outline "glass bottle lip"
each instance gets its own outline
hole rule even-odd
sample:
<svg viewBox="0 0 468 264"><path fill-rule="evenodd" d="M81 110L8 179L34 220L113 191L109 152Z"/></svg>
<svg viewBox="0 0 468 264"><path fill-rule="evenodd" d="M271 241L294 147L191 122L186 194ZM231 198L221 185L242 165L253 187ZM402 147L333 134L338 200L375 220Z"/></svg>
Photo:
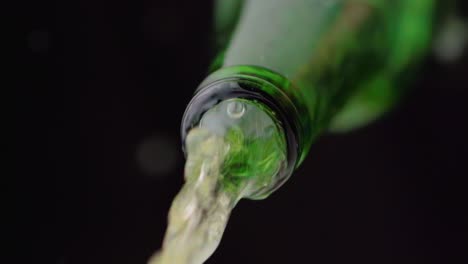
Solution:
<svg viewBox="0 0 468 264"><path fill-rule="evenodd" d="M181 127L182 147L185 154L185 139L189 131L193 128L198 125L204 113L216 105L225 100L236 98L254 100L265 105L267 107L272 110L279 125L284 132L286 140L287 150L287 166L281 171L277 182L272 186L249 198L260 199L264 198L277 189L290 177L296 166L300 155L300 145L298 130L296 123L291 119L290 114L285 107L269 94L261 89L261 85L269 85L279 89L272 84L258 78L244 78L237 76L233 77L224 78L208 83L203 83L196 91L194 96L188 105L183 116Z"/></svg>

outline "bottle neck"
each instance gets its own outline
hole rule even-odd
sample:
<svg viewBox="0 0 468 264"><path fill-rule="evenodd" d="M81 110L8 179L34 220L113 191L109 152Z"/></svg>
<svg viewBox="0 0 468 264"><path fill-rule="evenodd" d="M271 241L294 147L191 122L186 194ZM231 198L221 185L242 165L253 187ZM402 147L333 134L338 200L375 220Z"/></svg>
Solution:
<svg viewBox="0 0 468 264"><path fill-rule="evenodd" d="M186 110L182 122L181 131L184 147L186 138L190 130L196 127L200 126L200 122L205 114L222 102L231 99L244 99L261 105L271 113L271 117L280 128L284 136L286 145L286 166L282 167L278 173L274 176L274 181L264 189L256 193L252 198L262 198L280 187L290 176L305 155L303 146L304 146L303 124L300 119L300 106L295 105L289 96L283 92L282 86L289 85L288 81L279 75L262 68L245 66L247 67L232 67L224 68L213 73L204 80L197 90Z"/></svg>
<svg viewBox="0 0 468 264"><path fill-rule="evenodd" d="M407 70L417 65L421 57L426 51L430 40L432 19L435 8L435 0L377 0L328 1L316 0L257 0L244 2L241 13L230 17L238 17L236 28L232 27L232 32L223 52L214 61L212 69L234 67L244 65L253 65L269 69L288 79L292 85L282 87L294 103L307 106L297 109L308 109L306 113L301 113L300 119L306 129L303 154L314 140L326 129L337 131L347 131L365 125L388 111L397 101L404 89Z"/></svg>
<svg viewBox="0 0 468 264"><path fill-rule="evenodd" d="M349 1L331 1L325 4L317 0L293 0L289 1L275 0L258 0L245 3L237 25L225 50L214 63L214 68L222 68L211 76L243 74L258 77L274 84L289 100L294 107L301 137L301 152L298 159L298 164L303 161L313 141L327 129L332 119L343 106L351 95L369 79L374 77L383 63L382 55L376 56L373 46L383 46L374 43L374 39L382 39L377 29L383 24L382 19L378 15L377 8L367 0Z"/></svg>
<svg viewBox="0 0 468 264"><path fill-rule="evenodd" d="M318 0L259 0L246 2L235 29L224 52L220 54L214 64L215 71L203 81L185 112L182 127L182 137L185 138L189 130L199 124L203 114L225 99L238 98L259 102L270 109L281 126L287 141L288 166L282 170L282 179L287 179L292 172L304 159L313 141L334 121L351 127L368 122L388 109L393 103L394 88L400 74L423 53L430 34L430 21L434 0L408 1L375 1L371 0L335 1L326 4ZM368 101L378 102L369 107Z"/></svg>

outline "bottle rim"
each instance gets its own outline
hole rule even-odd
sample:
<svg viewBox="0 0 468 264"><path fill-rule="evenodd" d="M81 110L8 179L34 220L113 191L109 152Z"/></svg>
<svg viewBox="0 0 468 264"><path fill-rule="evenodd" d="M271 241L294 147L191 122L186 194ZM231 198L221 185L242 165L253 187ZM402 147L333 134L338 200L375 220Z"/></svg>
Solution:
<svg viewBox="0 0 468 264"><path fill-rule="evenodd" d="M256 101L263 104L276 114L273 117L285 134L286 144L287 165L278 173L277 180L273 185L259 191L248 197L252 199L263 199L280 187L291 175L296 167L300 153L300 147L298 128L295 121L284 105L278 102L279 100L268 93L262 88L266 85L271 89L277 89L279 96L283 96L287 98L281 98L282 102L290 100L276 86L264 80L250 76L237 76L219 79L209 83L203 83L196 91L194 96L188 105L183 116L181 127L182 148L186 156L185 140L190 130L198 125L204 113L216 105L226 100L237 98Z"/></svg>

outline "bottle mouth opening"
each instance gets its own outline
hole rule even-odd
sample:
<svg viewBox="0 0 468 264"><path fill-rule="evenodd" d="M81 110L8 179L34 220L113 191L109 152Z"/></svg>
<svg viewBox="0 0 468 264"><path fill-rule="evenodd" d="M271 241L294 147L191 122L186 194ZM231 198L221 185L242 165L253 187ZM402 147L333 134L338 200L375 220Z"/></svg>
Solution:
<svg viewBox="0 0 468 264"><path fill-rule="evenodd" d="M279 90L280 89L267 82L263 83L258 79L252 80L239 77L221 79L199 87L194 96L188 105L183 117L181 128L182 146L185 154L187 154L185 148L185 140L190 130L198 126L205 113L217 105L224 101L235 98L254 101L261 104L270 109L273 114L272 118L276 119L279 126L284 132L286 144L286 165L278 172L277 179L275 183L249 196L250 199L262 199L266 197L281 186L290 176L294 170L297 164L299 155L300 154L298 132L296 125L288 115L287 109L269 94L262 89L265 85L269 85Z"/></svg>

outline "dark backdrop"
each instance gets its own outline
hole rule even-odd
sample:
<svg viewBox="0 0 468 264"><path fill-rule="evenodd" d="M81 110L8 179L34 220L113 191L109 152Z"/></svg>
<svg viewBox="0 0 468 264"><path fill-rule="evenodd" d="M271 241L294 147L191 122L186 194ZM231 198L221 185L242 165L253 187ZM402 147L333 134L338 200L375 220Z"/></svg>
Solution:
<svg viewBox="0 0 468 264"><path fill-rule="evenodd" d="M166 224L166 214L171 201L183 182L183 158L179 141L179 126L182 114L196 86L205 77L212 53L210 47L211 1L132 1L70 0L70 1L23 3L21 14L26 26L18 45L22 50L17 122L18 186L15 205L19 213L14 236L18 242L18 263L92 264L97 263L144 263L154 250L160 247ZM427 59L408 96L395 111L369 126L345 135L327 135L314 145L308 158L283 188L264 201L242 201L234 211L220 247L207 263L462 263L467 251L466 186L463 181L467 174L467 139L468 57L466 53L462 60L452 65L439 64L432 58Z"/></svg>

